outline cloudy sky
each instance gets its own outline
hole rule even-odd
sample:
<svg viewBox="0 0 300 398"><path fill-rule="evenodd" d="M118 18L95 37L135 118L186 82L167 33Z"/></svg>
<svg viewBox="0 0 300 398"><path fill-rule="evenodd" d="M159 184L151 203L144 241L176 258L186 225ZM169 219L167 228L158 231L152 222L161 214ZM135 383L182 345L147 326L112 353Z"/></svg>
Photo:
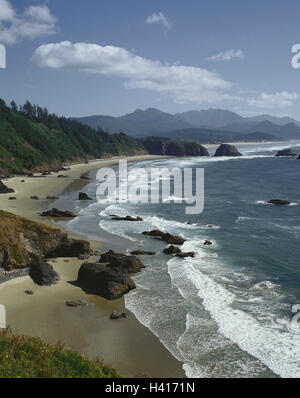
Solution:
<svg viewBox="0 0 300 398"><path fill-rule="evenodd" d="M300 119L300 69L291 68L292 46L300 42L299 20L300 4L298 0L255 0L248 2L237 0L187 0L109 0L0 0L0 43L6 46L7 56L7 69L0 69L1 97L9 102L13 99L18 103L22 103L27 99L61 115L78 116L97 114L121 115L135 110L153 107L172 113L195 109L220 108L232 110L245 115L268 113L278 115L287 115Z"/></svg>

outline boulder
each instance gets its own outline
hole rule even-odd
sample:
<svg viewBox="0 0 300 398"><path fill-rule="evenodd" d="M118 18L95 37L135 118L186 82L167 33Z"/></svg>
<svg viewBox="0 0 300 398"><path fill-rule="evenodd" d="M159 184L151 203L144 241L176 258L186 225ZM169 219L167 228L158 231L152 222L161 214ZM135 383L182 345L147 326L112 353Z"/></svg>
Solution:
<svg viewBox="0 0 300 398"><path fill-rule="evenodd" d="M113 300L122 297L123 295L136 288L136 285L129 275L123 272L119 269L113 269L98 263L85 263L80 266L77 281L78 285L87 293L101 296L108 300Z"/></svg>
<svg viewBox="0 0 300 398"><path fill-rule="evenodd" d="M176 254L176 257L183 258L191 257L195 257L196 253L194 252L184 252Z"/></svg>
<svg viewBox="0 0 300 398"><path fill-rule="evenodd" d="M133 251L129 254L134 255L155 255L156 253L152 251L138 250L134 250L136 251Z"/></svg>
<svg viewBox="0 0 300 398"><path fill-rule="evenodd" d="M58 175L57 178L71 178L67 175Z"/></svg>
<svg viewBox="0 0 300 398"><path fill-rule="evenodd" d="M80 192L78 196L78 200L92 200L86 193Z"/></svg>
<svg viewBox="0 0 300 398"><path fill-rule="evenodd" d="M181 250L176 246L172 245L168 247L163 250L163 253L166 254L170 255L177 254L181 253Z"/></svg>
<svg viewBox="0 0 300 398"><path fill-rule="evenodd" d="M208 240L205 240L203 244L205 246L210 246L214 244L210 241Z"/></svg>
<svg viewBox="0 0 300 398"><path fill-rule="evenodd" d="M30 199L33 200L39 200L39 197L35 195L36 196L31 196Z"/></svg>
<svg viewBox="0 0 300 398"><path fill-rule="evenodd" d="M275 156L278 157L285 157L283 156L292 157L296 157L297 155L298 154L294 153L290 148L288 149L279 150Z"/></svg>
<svg viewBox="0 0 300 398"><path fill-rule="evenodd" d="M166 242L173 245L182 245L186 240L181 237L169 234L170 233L165 233L159 230L154 230L150 231L145 231L144 230L143 235L147 235Z"/></svg>
<svg viewBox="0 0 300 398"><path fill-rule="evenodd" d="M289 205L290 203L290 202L286 200L277 199L273 199L267 202L268 204L281 205Z"/></svg>
<svg viewBox="0 0 300 398"><path fill-rule="evenodd" d="M17 198L15 197L9 197L9 200L17 200Z"/></svg>
<svg viewBox="0 0 300 398"><path fill-rule="evenodd" d="M123 318L127 318L127 314L125 312L121 312L115 311L110 315L110 319L113 320L119 320Z"/></svg>
<svg viewBox="0 0 300 398"><path fill-rule="evenodd" d="M39 285L44 286L49 286L58 282L60 278L56 271L55 271L51 265L46 262L42 260L37 260L31 264L29 272L29 276L32 278L33 282Z"/></svg>
<svg viewBox="0 0 300 398"><path fill-rule="evenodd" d="M242 156L242 155L237 149L235 146L228 144L221 144L217 149L214 156L216 157L225 156L235 157L236 156Z"/></svg>
<svg viewBox="0 0 300 398"><path fill-rule="evenodd" d="M84 175L83 174L80 178L84 180L91 180L91 178Z"/></svg>
<svg viewBox="0 0 300 398"><path fill-rule="evenodd" d="M115 215L111 215L111 219L114 220L123 221L140 222L141 222L144 220L140 217L135 218L131 216L127 216L123 217Z"/></svg>
<svg viewBox="0 0 300 398"><path fill-rule="evenodd" d="M33 291L29 290L25 290L27 291L23 292L27 295L33 295L34 294Z"/></svg>
<svg viewBox="0 0 300 398"><path fill-rule="evenodd" d="M57 200L60 198L56 196L47 196L46 199L49 200Z"/></svg>
<svg viewBox="0 0 300 398"><path fill-rule="evenodd" d="M1 181L0 182L0 194L12 193L16 192L13 189L9 188Z"/></svg>
<svg viewBox="0 0 300 398"><path fill-rule="evenodd" d="M58 209L54 208L53 209L46 211L41 214L42 217L61 218L73 218L77 217L75 214L70 211L62 211Z"/></svg>
<svg viewBox="0 0 300 398"><path fill-rule="evenodd" d="M119 269L123 272L130 274L138 273L145 267L141 260L137 257L132 255L126 255L122 253L117 253L111 250L106 253L102 254L100 258L99 263L106 263L108 268L115 269Z"/></svg>
<svg viewBox="0 0 300 398"><path fill-rule="evenodd" d="M61 243L52 251L48 253L46 257L48 258L63 257L72 257L87 256L87 258L81 258L84 260L88 258L91 252L91 249L90 244L88 241L73 239L65 237L65 239L62 239Z"/></svg>
<svg viewBox="0 0 300 398"><path fill-rule="evenodd" d="M74 300L67 300L66 303L67 306L72 307L87 306L88 304L87 302L81 299L76 299Z"/></svg>

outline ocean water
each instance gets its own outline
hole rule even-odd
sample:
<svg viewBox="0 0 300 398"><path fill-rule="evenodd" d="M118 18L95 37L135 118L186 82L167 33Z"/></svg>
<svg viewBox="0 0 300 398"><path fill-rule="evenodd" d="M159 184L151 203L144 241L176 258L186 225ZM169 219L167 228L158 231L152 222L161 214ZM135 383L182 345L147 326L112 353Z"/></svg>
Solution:
<svg viewBox="0 0 300 398"><path fill-rule="evenodd" d="M238 146L244 156L239 158L189 158L165 159L130 164L129 169L140 167L150 168L163 167L203 167L205 171L205 209L200 215L185 215L185 204L125 204L98 202L95 195L98 183L94 178L84 190L95 199L91 202L85 203L71 199L79 217L69 222L66 226L70 231L80 233L90 238L102 239L106 235L106 247L113 246L114 236L122 237L130 249L139 248L156 251L156 256L142 256L147 269L134 277L138 288L125 296L126 305L161 341L175 357L181 361L188 377L300 377L300 323L293 322L292 306L300 303L300 266L299 262L300 216L299 178L300 172L300 160L293 158L274 158L276 151L290 146L300 153L300 142L278 144ZM161 254L166 244L141 234L151 229L159 229L188 239L181 250L196 252L196 257L181 259ZM144 222L113 221L109 218L112 214L144 217ZM277 206L265 204L272 198L289 199L291 206ZM209 247L202 245L206 238L215 243Z"/></svg>

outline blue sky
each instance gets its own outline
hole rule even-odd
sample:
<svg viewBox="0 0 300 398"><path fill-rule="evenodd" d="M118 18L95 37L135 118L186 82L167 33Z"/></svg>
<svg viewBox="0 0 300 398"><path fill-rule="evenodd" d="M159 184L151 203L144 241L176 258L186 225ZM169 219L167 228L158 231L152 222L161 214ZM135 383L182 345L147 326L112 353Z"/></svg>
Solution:
<svg viewBox="0 0 300 398"><path fill-rule="evenodd" d="M293 44L300 43L299 19L300 7L299 1L264 0L248 2L235 0L190 0L186 1L180 0L112 0L108 1L90 0L0 0L0 42L7 48L7 68L0 71L1 97L9 102L13 99L18 103L22 103L27 99L61 115L78 116L97 114L121 115L139 108L155 107L167 112L174 113L194 109L221 108L235 111L244 115L264 114L287 115L300 119L299 109L300 95L300 69L293 69L291 65Z"/></svg>

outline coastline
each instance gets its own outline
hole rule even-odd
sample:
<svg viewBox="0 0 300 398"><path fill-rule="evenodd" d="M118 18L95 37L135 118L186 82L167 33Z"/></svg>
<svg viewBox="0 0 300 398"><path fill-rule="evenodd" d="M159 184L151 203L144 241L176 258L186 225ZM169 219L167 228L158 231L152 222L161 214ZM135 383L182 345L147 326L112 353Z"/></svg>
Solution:
<svg viewBox="0 0 300 398"><path fill-rule="evenodd" d="M6 306L7 316L7 323L14 331L33 336L37 336L50 343L62 342L65 346L83 354L92 359L99 358L106 364L115 368L123 377L186 377L182 365L163 345L155 335L137 320L134 314L125 308L125 302L124 298L110 302L100 297L88 295L72 283L77 279L78 270L83 261L72 258L62 258L49 262L60 275L61 279L59 283L50 287L41 287L34 284L30 278L20 273L20 277L9 280L5 280L0 285L0 302ZM63 229L62 225L54 225L48 220L40 217L37 213L49 206L49 201L44 198L50 195L59 195L71 186L73 190L78 190L84 187L89 181L80 179L81 175L98 168L117 164L120 158L94 160L87 164L74 164L69 166L71 170L64 172L56 173L43 177L15 177L3 181L15 190L15 194L6 194L0 195L0 209L25 217L34 221L45 223L55 227ZM66 300L80 298L88 302L88 307L70 308L65 305ZM118 321L113 321L108 318L114 310L124 311L128 314L128 318ZM162 158L162 156L143 155L123 158L131 162ZM89 240L92 249L97 250L101 249L101 242ZM25 290L32 290L35 294L31 296L25 295ZM41 200L33 200L29 198L33 195L38 195ZM60 174L66 174L71 178L56 178ZM7 200L11 196L15 196L17 201ZM76 235L68 233L69 236L77 237ZM94 257L89 260L94 262Z"/></svg>

